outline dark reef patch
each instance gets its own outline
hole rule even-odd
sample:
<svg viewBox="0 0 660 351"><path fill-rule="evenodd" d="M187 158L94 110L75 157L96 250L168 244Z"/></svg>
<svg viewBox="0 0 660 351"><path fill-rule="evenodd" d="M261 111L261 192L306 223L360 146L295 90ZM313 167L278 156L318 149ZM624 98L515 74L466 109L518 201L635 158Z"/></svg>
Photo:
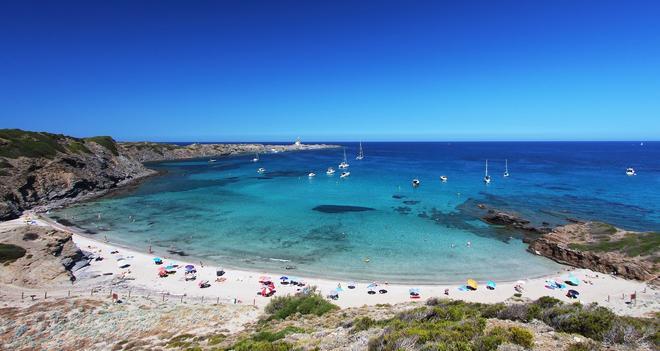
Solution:
<svg viewBox="0 0 660 351"><path fill-rule="evenodd" d="M410 207L404 206L394 207L394 211L400 213L398 214L406 215L410 214L412 209Z"/></svg>
<svg viewBox="0 0 660 351"><path fill-rule="evenodd" d="M405 204L408 205L415 205L420 203L422 201L412 200L407 200L402 202Z"/></svg>
<svg viewBox="0 0 660 351"><path fill-rule="evenodd" d="M394 194L396 195L392 195L392 198L397 199L402 199L407 197L404 195L400 195Z"/></svg>
<svg viewBox="0 0 660 351"><path fill-rule="evenodd" d="M320 205L313 208L314 212L315 211L326 213L335 213L358 212L371 211L376 210L373 208L357 206L343 205Z"/></svg>

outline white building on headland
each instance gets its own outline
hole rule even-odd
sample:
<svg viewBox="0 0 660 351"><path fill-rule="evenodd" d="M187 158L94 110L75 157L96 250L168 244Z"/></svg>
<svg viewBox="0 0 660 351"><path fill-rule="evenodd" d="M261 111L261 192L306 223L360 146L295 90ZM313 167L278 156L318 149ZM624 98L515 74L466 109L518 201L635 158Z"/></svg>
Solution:
<svg viewBox="0 0 660 351"><path fill-rule="evenodd" d="M297 138L294 144L296 146L301 146L302 144L300 138Z"/></svg>

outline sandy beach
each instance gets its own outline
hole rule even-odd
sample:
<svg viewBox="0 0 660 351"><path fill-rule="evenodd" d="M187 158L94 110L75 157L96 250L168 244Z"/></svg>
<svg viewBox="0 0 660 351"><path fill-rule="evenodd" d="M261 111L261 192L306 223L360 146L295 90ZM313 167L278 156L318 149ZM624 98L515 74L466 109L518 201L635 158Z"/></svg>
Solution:
<svg viewBox="0 0 660 351"><path fill-rule="evenodd" d="M178 265L177 272L164 278L158 276L159 265L153 264L154 255L95 240L79 234L76 230L33 215L32 225L49 226L73 233L73 240L80 249L104 258L99 261L93 260L90 264L74 273L77 279L72 285L48 289L48 294L64 296L72 291L82 293L93 289L115 291L121 299L130 291L159 294L173 301L199 301L203 298L210 301L228 304L254 305L262 309L271 299L257 294L261 291L260 276L271 277L275 285L275 297L295 293L300 287L280 283L280 277L292 272L261 272L227 269L221 279L216 280L217 265L202 265L198 262L188 262L178 257L163 257L163 266ZM325 296L340 286L339 298L332 302L342 307L357 307L365 305L388 304L411 302L423 303L427 298L438 297L485 303L502 302L514 296L516 284L523 286L523 298L536 299L543 296L551 296L566 302L597 303L612 309L617 315L644 316L658 311L658 291L643 282L633 281L583 269L567 268L551 276L523 280L516 282L498 282L494 290L486 289L485 282L479 281L477 291L459 291L460 285L413 285L378 283L376 290L385 289L386 293L368 294L368 283L357 283L354 289L348 289L348 282L312 277L302 277L306 286L315 286ZM544 281L559 277L566 279L570 273L581 281L578 286L569 288L580 292L579 299L570 299L565 296L568 289L548 289ZM5 294L43 295L43 289L35 290L13 287L8 287ZM26 225L26 215L19 219L0 223L0 231ZM190 264L194 265L197 272L196 280L185 281L183 267ZM420 298L413 301L408 293L411 288L419 289ZM208 281L210 286L202 289L197 285L202 281ZM630 303L630 296L634 292L638 298L635 303ZM126 268L120 268L118 262L126 263Z"/></svg>

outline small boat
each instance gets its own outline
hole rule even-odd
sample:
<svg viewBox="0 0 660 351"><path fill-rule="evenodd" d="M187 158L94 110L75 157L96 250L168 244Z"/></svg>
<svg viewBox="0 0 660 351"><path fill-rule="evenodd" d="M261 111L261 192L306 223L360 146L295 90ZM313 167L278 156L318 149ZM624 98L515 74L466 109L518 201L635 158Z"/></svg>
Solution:
<svg viewBox="0 0 660 351"><path fill-rule="evenodd" d="M310 172L308 175L309 178L315 177L317 175L313 172Z"/></svg>
<svg viewBox="0 0 660 351"><path fill-rule="evenodd" d="M338 168L343 169L345 169L349 167L349 164L347 163L345 147L344 149L344 156L343 161L339 164Z"/></svg>
<svg viewBox="0 0 660 351"><path fill-rule="evenodd" d="M412 182L412 186L415 188L419 187L420 183L421 182L417 179L413 179Z"/></svg>
<svg viewBox="0 0 660 351"><path fill-rule="evenodd" d="M508 159L505 159L505 171L503 175L505 177L509 177L510 175L508 171Z"/></svg>
<svg viewBox="0 0 660 351"><path fill-rule="evenodd" d="M329 167L326 172L327 175L334 175L335 171L334 168L330 167Z"/></svg>
<svg viewBox="0 0 660 351"><path fill-rule="evenodd" d="M215 159L209 159L208 162L211 163L217 162L217 160Z"/></svg>
<svg viewBox="0 0 660 351"><path fill-rule="evenodd" d="M340 178L345 178L349 176L350 176L350 172L342 172L340 176Z"/></svg>
<svg viewBox="0 0 660 351"><path fill-rule="evenodd" d="M440 176L440 178L441 182L445 183L446 181L447 183L448 177L444 175Z"/></svg>
<svg viewBox="0 0 660 351"><path fill-rule="evenodd" d="M630 167L628 169L627 167L626 174L628 176L635 176L636 174L636 170L635 172L634 168Z"/></svg>
<svg viewBox="0 0 660 351"><path fill-rule="evenodd" d="M259 173L265 173L266 169L265 171L265 168L260 168L256 171Z"/></svg>
<svg viewBox="0 0 660 351"><path fill-rule="evenodd" d="M484 176L483 180L485 184L490 184L491 180L491 178L488 174L488 160L486 160L485 172L485 176Z"/></svg>
<svg viewBox="0 0 660 351"><path fill-rule="evenodd" d="M254 159L253 157L252 162L258 162L259 160L259 155L260 154L256 153Z"/></svg>
<svg viewBox="0 0 660 351"><path fill-rule="evenodd" d="M359 152L357 156L356 155L356 160L362 160L364 157L364 155L361 141L360 140L359 148Z"/></svg>

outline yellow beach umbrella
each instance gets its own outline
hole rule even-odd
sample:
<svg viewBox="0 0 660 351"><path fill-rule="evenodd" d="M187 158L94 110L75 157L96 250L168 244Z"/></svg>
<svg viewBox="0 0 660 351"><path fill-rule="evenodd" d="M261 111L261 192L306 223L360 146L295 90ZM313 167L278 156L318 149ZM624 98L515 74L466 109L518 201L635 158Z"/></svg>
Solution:
<svg viewBox="0 0 660 351"><path fill-rule="evenodd" d="M477 289L477 282L473 279L468 279L467 282L467 286L475 290Z"/></svg>

